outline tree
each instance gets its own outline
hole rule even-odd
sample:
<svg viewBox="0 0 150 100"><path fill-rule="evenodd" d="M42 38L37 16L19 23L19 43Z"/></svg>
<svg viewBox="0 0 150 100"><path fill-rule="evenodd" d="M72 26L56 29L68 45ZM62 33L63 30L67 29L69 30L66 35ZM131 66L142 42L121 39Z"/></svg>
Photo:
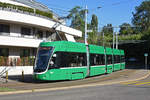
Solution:
<svg viewBox="0 0 150 100"><path fill-rule="evenodd" d="M137 30L143 32L148 30L150 26L150 0L145 0L147 1L143 1L141 5L137 6L135 9L135 13L133 13L133 17L132 22L135 26L141 26L140 30Z"/></svg>
<svg viewBox="0 0 150 100"><path fill-rule="evenodd" d="M71 24L70 27L77 29L81 31L82 31L83 35L82 33L82 39L84 38L85 28L85 19L84 21L85 17L85 9L80 8L82 7L77 6L73 8L70 10L70 14L66 17L71 20ZM96 40L97 35L96 37L98 29L98 19L96 15L94 14L93 13L92 18L90 25L88 22L87 24L87 28L92 30L93 32L88 33L89 36L88 37L89 43L94 43L95 45L97 38ZM75 39L79 39L81 38L77 38Z"/></svg>
<svg viewBox="0 0 150 100"><path fill-rule="evenodd" d="M92 16L91 25L91 29L97 32L98 30L98 19L96 15L94 13Z"/></svg>
<svg viewBox="0 0 150 100"><path fill-rule="evenodd" d="M130 24L128 23L122 23L124 24L120 25L120 30L119 31L120 35L126 35L133 34L133 30Z"/></svg>
<svg viewBox="0 0 150 100"><path fill-rule="evenodd" d="M70 27L80 30L84 33L84 29L85 21L84 22L85 14L85 9L83 9L79 6L75 6L77 7L72 8L70 11L69 15L67 16L69 20L70 19L71 20L71 24Z"/></svg>
<svg viewBox="0 0 150 100"><path fill-rule="evenodd" d="M97 35L98 31L98 19L96 15L94 13L92 16L91 22L88 26L88 29L92 30L92 32L89 32L88 35L88 43L93 44L97 44L98 40L98 33Z"/></svg>
<svg viewBox="0 0 150 100"><path fill-rule="evenodd" d="M112 24L108 24L102 28L102 33L106 34L105 35L105 36L109 36L107 35L112 36L113 34L113 29Z"/></svg>

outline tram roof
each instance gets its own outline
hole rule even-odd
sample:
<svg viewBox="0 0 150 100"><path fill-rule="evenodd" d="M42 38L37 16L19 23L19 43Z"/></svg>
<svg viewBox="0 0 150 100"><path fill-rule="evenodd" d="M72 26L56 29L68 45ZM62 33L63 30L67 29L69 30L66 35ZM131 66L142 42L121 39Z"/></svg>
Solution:
<svg viewBox="0 0 150 100"><path fill-rule="evenodd" d="M112 48L110 48L106 47L105 50L106 50L106 54L111 55L113 54Z"/></svg>
<svg viewBox="0 0 150 100"><path fill-rule="evenodd" d="M124 50L120 50L120 54L122 55L126 54L124 52Z"/></svg>
<svg viewBox="0 0 150 100"><path fill-rule="evenodd" d="M44 47L49 46L54 46L55 47L55 51L59 51L74 52L81 52L85 53L86 51L86 47L84 43L75 42L65 41L56 41L52 42L44 42L40 43L40 46ZM93 45L89 45L90 51L90 53L104 54L104 47L100 46Z"/></svg>
<svg viewBox="0 0 150 100"><path fill-rule="evenodd" d="M120 55L120 53L121 53L119 49L113 49L113 54L116 55Z"/></svg>

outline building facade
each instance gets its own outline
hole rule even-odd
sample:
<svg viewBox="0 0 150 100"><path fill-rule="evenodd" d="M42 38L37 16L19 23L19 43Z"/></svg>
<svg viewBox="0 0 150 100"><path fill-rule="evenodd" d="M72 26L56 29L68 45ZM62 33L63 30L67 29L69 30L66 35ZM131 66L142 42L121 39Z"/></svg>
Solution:
<svg viewBox="0 0 150 100"><path fill-rule="evenodd" d="M37 48L40 42L44 40L53 41L62 40L75 41L73 36L81 37L82 35L81 31L76 30L66 26L63 20L59 20L59 16L58 16L45 6L42 4L33 0L0 0L0 66L14 66L12 65L21 66L32 66L33 64L36 53Z"/></svg>

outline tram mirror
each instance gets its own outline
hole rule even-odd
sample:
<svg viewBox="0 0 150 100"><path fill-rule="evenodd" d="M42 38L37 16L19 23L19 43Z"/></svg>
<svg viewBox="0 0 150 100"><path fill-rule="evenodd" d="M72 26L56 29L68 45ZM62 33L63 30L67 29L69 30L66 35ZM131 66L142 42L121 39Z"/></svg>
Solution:
<svg viewBox="0 0 150 100"><path fill-rule="evenodd" d="M51 65L55 64L54 63L51 59L50 64Z"/></svg>
<svg viewBox="0 0 150 100"><path fill-rule="evenodd" d="M51 60L49 64L51 66L49 67L54 67L54 62Z"/></svg>
<svg viewBox="0 0 150 100"><path fill-rule="evenodd" d="M53 54L53 57L56 57L56 54Z"/></svg>

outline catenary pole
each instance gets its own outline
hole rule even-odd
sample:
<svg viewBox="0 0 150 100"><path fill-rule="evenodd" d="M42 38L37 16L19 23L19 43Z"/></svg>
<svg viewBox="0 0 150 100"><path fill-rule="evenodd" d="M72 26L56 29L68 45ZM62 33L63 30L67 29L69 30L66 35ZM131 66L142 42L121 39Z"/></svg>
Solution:
<svg viewBox="0 0 150 100"><path fill-rule="evenodd" d="M115 33L113 31L113 50L114 48L115 36L114 37Z"/></svg>
<svg viewBox="0 0 150 100"><path fill-rule="evenodd" d="M85 41L86 49L87 63L87 75L88 77L90 73L90 69L89 56L89 46L87 40L88 37L87 32L87 9L88 9L86 4L85 11Z"/></svg>
<svg viewBox="0 0 150 100"><path fill-rule="evenodd" d="M103 33L103 46L105 46L105 43L104 40L105 42L104 37L104 31Z"/></svg>
<svg viewBox="0 0 150 100"><path fill-rule="evenodd" d="M118 33L116 31L116 49L118 49Z"/></svg>

